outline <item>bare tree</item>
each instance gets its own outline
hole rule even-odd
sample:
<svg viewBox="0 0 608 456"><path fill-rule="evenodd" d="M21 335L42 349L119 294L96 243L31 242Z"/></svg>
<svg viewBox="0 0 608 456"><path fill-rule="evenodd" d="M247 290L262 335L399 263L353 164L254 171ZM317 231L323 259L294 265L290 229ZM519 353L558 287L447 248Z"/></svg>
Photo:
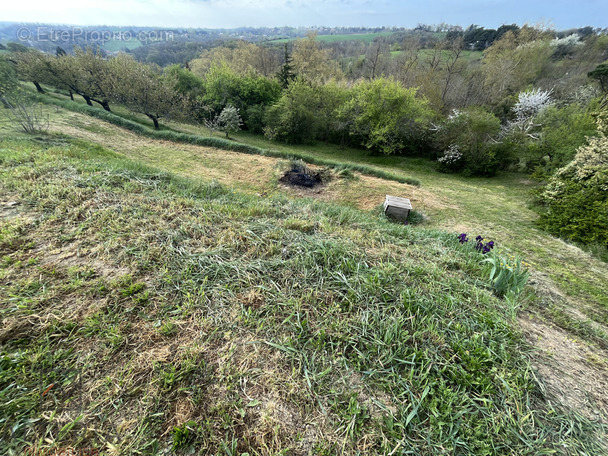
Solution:
<svg viewBox="0 0 608 456"><path fill-rule="evenodd" d="M366 53L365 60L366 65L369 71L369 75L370 79L374 79L378 76L381 76L385 69L387 64L388 58L387 56L390 56L390 47L386 41L381 39L378 39L371 43Z"/></svg>
<svg viewBox="0 0 608 456"><path fill-rule="evenodd" d="M447 95L450 88L450 85L453 81L456 75L460 74L465 70L465 65L461 58L463 50L463 41L461 37L456 40L445 44L446 57L445 60L445 74L441 97L442 103L445 105Z"/></svg>

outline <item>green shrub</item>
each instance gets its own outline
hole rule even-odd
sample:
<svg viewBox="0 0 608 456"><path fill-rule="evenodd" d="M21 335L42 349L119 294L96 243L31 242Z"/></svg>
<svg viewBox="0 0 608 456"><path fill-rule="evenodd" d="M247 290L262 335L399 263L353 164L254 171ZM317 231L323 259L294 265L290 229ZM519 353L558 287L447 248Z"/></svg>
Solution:
<svg viewBox="0 0 608 456"><path fill-rule="evenodd" d="M500 123L499 119L482 108L474 107L455 112L442 123L436 135L436 142L438 149L444 151L439 160L440 166L446 171L452 172L461 170L466 175L473 175L490 176L494 175L501 164L500 157L493 141L500 131Z"/></svg>
<svg viewBox="0 0 608 456"><path fill-rule="evenodd" d="M561 108L553 107L548 108L538 116L537 122L543 125L541 140L532 147L536 159L549 158L543 165L546 171L553 172L558 168L564 166L573 159L578 148L584 144L587 137L597 134L596 123L591 113L577 104L573 104Z"/></svg>
<svg viewBox="0 0 608 456"><path fill-rule="evenodd" d="M290 144L312 143L316 138L319 125L316 116L316 109L319 101L318 92L312 87L302 80L296 78L284 92L280 100L275 104L267 109L265 119L266 126L264 132L267 139L274 139Z"/></svg>
<svg viewBox="0 0 608 456"><path fill-rule="evenodd" d="M363 81L353 87L352 96L344 105L341 115L346 123L350 126L350 135L355 138L359 144L371 150L389 155L402 152L420 143L428 128L430 122L434 114L430 107L427 99L418 95L415 88L406 88L395 80L382 77L371 81Z"/></svg>
<svg viewBox="0 0 608 456"><path fill-rule="evenodd" d="M608 156L606 152L608 148L608 139L606 135L605 118L599 117L598 124L599 136L588 138L587 144L579 148L575 157L569 164L558 170L541 192L539 196L539 201L543 207L538 223L549 232L567 239L584 244L596 244L608 246Z"/></svg>

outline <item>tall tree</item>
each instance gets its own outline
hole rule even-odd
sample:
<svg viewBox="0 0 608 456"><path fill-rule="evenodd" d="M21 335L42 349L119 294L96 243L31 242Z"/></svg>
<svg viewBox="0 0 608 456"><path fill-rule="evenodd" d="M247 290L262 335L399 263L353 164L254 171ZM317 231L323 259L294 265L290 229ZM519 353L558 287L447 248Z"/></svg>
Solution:
<svg viewBox="0 0 608 456"><path fill-rule="evenodd" d="M526 26L516 32L508 30L499 40L494 42L486 51L483 61L483 70L486 86L492 103L499 102L508 95L513 95L523 90L530 84L534 83L549 60L552 50L549 43L551 35L542 30Z"/></svg>
<svg viewBox="0 0 608 456"><path fill-rule="evenodd" d="M600 85L601 89L603 93L603 100L602 105L605 105L608 101L608 63L599 64L595 69L588 73L588 77L598 81Z"/></svg>
<svg viewBox="0 0 608 456"><path fill-rule="evenodd" d="M290 83L290 82L294 80L296 76L293 70L293 66L292 64L293 60L289 52L288 45L289 44L285 43L284 48L284 62L277 74L277 78L279 81L283 89L286 89Z"/></svg>
<svg viewBox="0 0 608 456"><path fill-rule="evenodd" d="M38 93L44 93L41 83L48 83L55 86L58 82L54 76L51 64L51 57L48 56L36 50L28 50L24 52L13 53L11 59L16 63L18 75L21 80L32 82L35 86Z"/></svg>
<svg viewBox="0 0 608 456"><path fill-rule="evenodd" d="M161 118L173 117L180 118L189 111L185 98L174 90L175 80L170 79L162 74L159 68L137 62L129 56L122 54L109 61L112 78L110 82L112 97L115 101L125 105L131 111L145 115L152 121L155 129L160 129L159 122Z"/></svg>
<svg viewBox="0 0 608 456"><path fill-rule="evenodd" d="M336 61L332 59L330 50L322 48L316 38L316 33L310 33L307 38L296 40L293 46L293 50L292 54L294 71L298 76L315 85L322 84L332 79L343 79L343 74L339 66Z"/></svg>
<svg viewBox="0 0 608 456"><path fill-rule="evenodd" d="M365 56L365 61L370 79L374 79L378 76L383 75L390 59L390 45L384 40L378 39L373 42L369 46Z"/></svg>
<svg viewBox="0 0 608 456"><path fill-rule="evenodd" d="M84 50L75 47L75 54L73 57L65 55L58 58L64 62L68 62L72 67L72 71L78 79L78 83L82 92L88 96L91 100L101 105L105 111L110 111L109 101L111 97L111 90L109 85L110 75L110 68L107 61L103 56L99 50L95 52L91 47Z"/></svg>

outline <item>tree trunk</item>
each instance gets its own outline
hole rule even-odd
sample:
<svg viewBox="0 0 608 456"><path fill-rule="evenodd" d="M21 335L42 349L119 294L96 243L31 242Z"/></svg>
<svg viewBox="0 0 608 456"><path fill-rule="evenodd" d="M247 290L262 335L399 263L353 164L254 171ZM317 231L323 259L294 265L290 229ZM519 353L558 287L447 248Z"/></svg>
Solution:
<svg viewBox="0 0 608 456"><path fill-rule="evenodd" d="M101 102L100 103L104 110L111 112L110 105L109 107L109 102L106 100L104 100Z"/></svg>
<svg viewBox="0 0 608 456"><path fill-rule="evenodd" d="M90 97L83 95L83 97L85 100L87 104L87 105L92 106L94 105L92 103Z"/></svg>
<svg viewBox="0 0 608 456"><path fill-rule="evenodd" d="M45 93L44 91L38 82L34 81L33 80L33 84L34 84L36 88L38 93L44 94Z"/></svg>
<svg viewBox="0 0 608 456"><path fill-rule="evenodd" d="M156 130L159 130L159 126L158 119L157 117L152 115L146 114L146 116L150 118L153 122L155 131Z"/></svg>
<svg viewBox="0 0 608 456"><path fill-rule="evenodd" d="M70 89L69 93L71 101L74 101L73 93Z"/></svg>

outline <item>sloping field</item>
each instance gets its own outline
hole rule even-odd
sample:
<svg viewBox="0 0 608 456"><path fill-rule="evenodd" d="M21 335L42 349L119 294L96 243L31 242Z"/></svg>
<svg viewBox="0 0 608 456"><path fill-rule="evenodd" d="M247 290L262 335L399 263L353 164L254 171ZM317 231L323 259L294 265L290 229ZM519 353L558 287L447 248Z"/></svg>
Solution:
<svg viewBox="0 0 608 456"><path fill-rule="evenodd" d="M100 448L109 454L384 454L603 454L601 421L606 414L603 311L605 265L533 228L533 214L525 208L522 188L529 184L505 177L497 180L467 180L437 175L415 162L388 167L422 179L420 188L367 176L335 177L316 194L279 186L280 160L140 137L96 119L55 109L52 129L65 135L23 139L9 128L0 144L0 348L1 451L17 453L28 448ZM533 263L536 294L530 296L519 323L544 352L535 351L526 341L505 300L494 297L478 253L457 243L454 233L465 230L474 235L479 232ZM383 220L375 209L387 192L412 197L415 207L431 217L425 226L405 227ZM569 375L580 392L566 386ZM567 270L578 278L570 287Z"/></svg>
<svg viewBox="0 0 608 456"><path fill-rule="evenodd" d="M547 234L534 225L536 214L526 206L530 191L536 184L525 176L509 173L493 178L467 178L437 173L425 161L396 157L371 157L362 151L296 146L287 147L245 135L240 136L241 141L252 142L259 147L277 147L285 153L373 166L394 175L411 176L423 183L419 187L357 174L355 179L335 178L319 190L294 190L278 184L277 180L281 171L280 160L163 141L152 141L87 116L64 112L55 122L55 129L126 153L138 160L190 176L215 179L224 184L266 197L273 194L310 197L364 209L375 209L383 201L385 193L410 197L415 208L427 215L426 226L457 233L465 232L494 239L504 253L518 255L531 264L531 287L537 292L517 305L520 326L530 343L538 350L533 359L534 364L556 397L576 408L589 418L607 421L608 405L608 301L608 265L577 248ZM185 128L193 134L198 130L191 126L175 124L174 128Z"/></svg>

